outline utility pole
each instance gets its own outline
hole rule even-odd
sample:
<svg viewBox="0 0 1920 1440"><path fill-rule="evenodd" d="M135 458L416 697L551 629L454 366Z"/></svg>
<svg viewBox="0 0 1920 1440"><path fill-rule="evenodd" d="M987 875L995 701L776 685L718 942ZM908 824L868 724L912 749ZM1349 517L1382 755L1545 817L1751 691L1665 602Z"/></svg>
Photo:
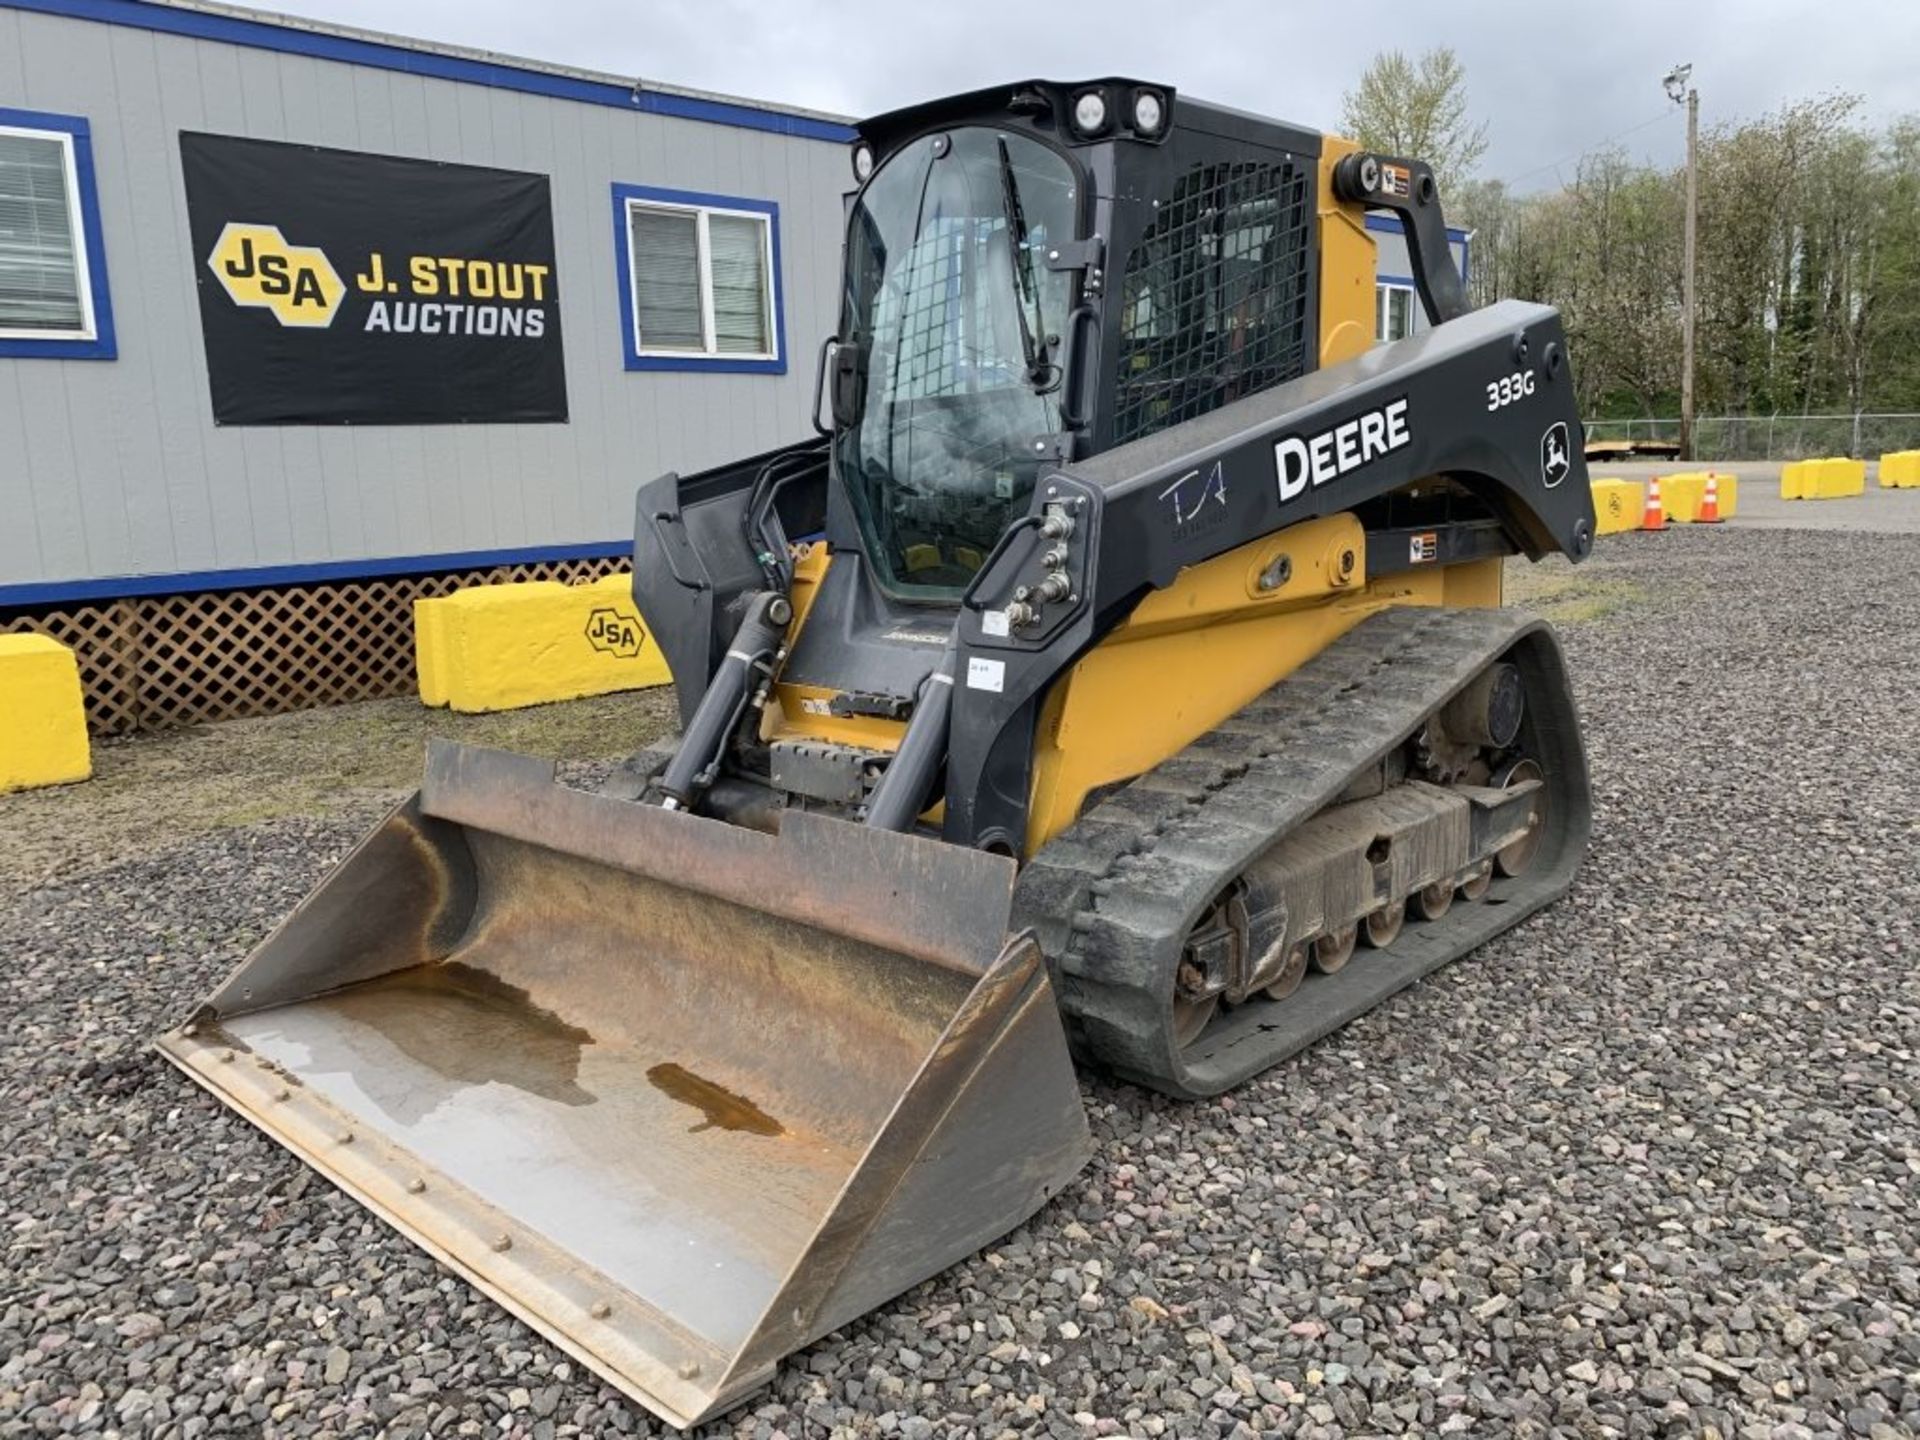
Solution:
<svg viewBox="0 0 1920 1440"><path fill-rule="evenodd" d="M1698 90L1689 85L1691 64L1676 65L1664 78L1665 91L1676 104L1684 101L1687 108L1687 145L1685 199L1683 279L1683 345L1681 386L1680 459L1691 462L1693 451L1696 296L1697 152Z"/></svg>

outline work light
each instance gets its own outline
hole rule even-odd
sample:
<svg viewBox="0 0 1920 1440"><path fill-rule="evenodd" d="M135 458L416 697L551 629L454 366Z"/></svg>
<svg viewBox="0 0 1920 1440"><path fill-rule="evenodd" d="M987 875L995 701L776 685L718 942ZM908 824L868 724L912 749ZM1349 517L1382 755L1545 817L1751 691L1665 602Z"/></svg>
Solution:
<svg viewBox="0 0 1920 1440"><path fill-rule="evenodd" d="M1152 91L1142 90L1135 93L1133 105L1133 120L1135 129L1141 134L1152 135L1159 131L1165 119L1165 107L1161 96Z"/></svg>
<svg viewBox="0 0 1920 1440"><path fill-rule="evenodd" d="M1075 129L1085 136L1095 136L1104 129L1107 119L1107 108L1104 96L1097 91L1090 90L1080 94L1074 101L1073 120Z"/></svg>

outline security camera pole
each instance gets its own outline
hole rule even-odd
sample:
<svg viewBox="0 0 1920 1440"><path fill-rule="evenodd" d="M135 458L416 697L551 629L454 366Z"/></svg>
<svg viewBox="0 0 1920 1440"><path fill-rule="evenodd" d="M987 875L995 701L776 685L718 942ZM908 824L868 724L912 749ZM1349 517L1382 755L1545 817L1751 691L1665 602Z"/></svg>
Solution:
<svg viewBox="0 0 1920 1440"><path fill-rule="evenodd" d="M1675 66L1664 78L1663 83L1670 100L1687 105L1687 143L1683 278L1683 347L1681 389L1680 458L1690 461L1693 457L1696 233L1697 197L1697 139L1698 91L1689 86L1691 63Z"/></svg>

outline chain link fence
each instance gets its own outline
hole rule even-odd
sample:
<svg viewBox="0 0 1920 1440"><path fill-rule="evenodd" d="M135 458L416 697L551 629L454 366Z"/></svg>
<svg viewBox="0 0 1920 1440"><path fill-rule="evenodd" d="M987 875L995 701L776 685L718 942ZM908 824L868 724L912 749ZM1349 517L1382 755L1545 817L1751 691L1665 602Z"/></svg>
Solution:
<svg viewBox="0 0 1920 1440"><path fill-rule="evenodd" d="M1824 456L1848 456L1871 459L1892 451L1920 448L1920 413L1884 413L1863 412L1821 415L1771 415L1697 416L1694 423L1694 457L1700 461L1791 460ZM1679 442L1679 417L1586 421L1587 439L1606 440Z"/></svg>

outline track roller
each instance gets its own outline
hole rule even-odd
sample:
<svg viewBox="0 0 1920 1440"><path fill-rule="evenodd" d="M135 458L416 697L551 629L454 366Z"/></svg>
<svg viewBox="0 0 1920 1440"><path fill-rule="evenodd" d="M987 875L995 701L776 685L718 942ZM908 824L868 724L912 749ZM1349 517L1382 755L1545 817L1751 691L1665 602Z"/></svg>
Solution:
<svg viewBox="0 0 1920 1440"><path fill-rule="evenodd" d="M1263 992L1271 1000L1283 1000L1289 997L1300 987L1309 967L1309 946L1297 943L1289 952L1278 978L1268 985Z"/></svg>
<svg viewBox="0 0 1920 1440"><path fill-rule="evenodd" d="M1246 926L1243 903L1230 890L1216 899L1190 931L1176 973L1171 1005L1173 1034L1176 1044L1185 1048L1199 1038L1219 1007L1224 980L1243 941Z"/></svg>
<svg viewBox="0 0 1920 1440"><path fill-rule="evenodd" d="M1219 1004L1218 993L1202 998L1191 998L1176 992L1172 1004L1172 1020L1175 1042L1182 1047L1192 1044L1206 1028Z"/></svg>
<svg viewBox="0 0 1920 1440"><path fill-rule="evenodd" d="M1526 835L1495 852L1494 865L1498 875L1509 878L1518 877L1530 867L1537 855L1547 828L1546 796L1548 788L1543 785L1536 795L1533 808L1531 829ZM1530 758L1523 757L1511 761L1492 777L1495 788L1508 788L1522 781L1543 779L1543 771L1538 762Z"/></svg>
<svg viewBox="0 0 1920 1440"><path fill-rule="evenodd" d="M1336 974L1347 965L1355 951L1359 926L1350 924L1321 935L1313 942L1312 968L1320 974Z"/></svg>
<svg viewBox="0 0 1920 1440"><path fill-rule="evenodd" d="M1366 917L1360 928L1361 934L1369 948L1383 949L1391 945L1403 930L1406 916L1406 905L1404 900L1397 900L1379 908Z"/></svg>
<svg viewBox="0 0 1920 1440"><path fill-rule="evenodd" d="M1419 890L1411 899L1410 907L1418 919L1431 922L1441 920L1452 906L1456 887L1451 879L1435 882Z"/></svg>

